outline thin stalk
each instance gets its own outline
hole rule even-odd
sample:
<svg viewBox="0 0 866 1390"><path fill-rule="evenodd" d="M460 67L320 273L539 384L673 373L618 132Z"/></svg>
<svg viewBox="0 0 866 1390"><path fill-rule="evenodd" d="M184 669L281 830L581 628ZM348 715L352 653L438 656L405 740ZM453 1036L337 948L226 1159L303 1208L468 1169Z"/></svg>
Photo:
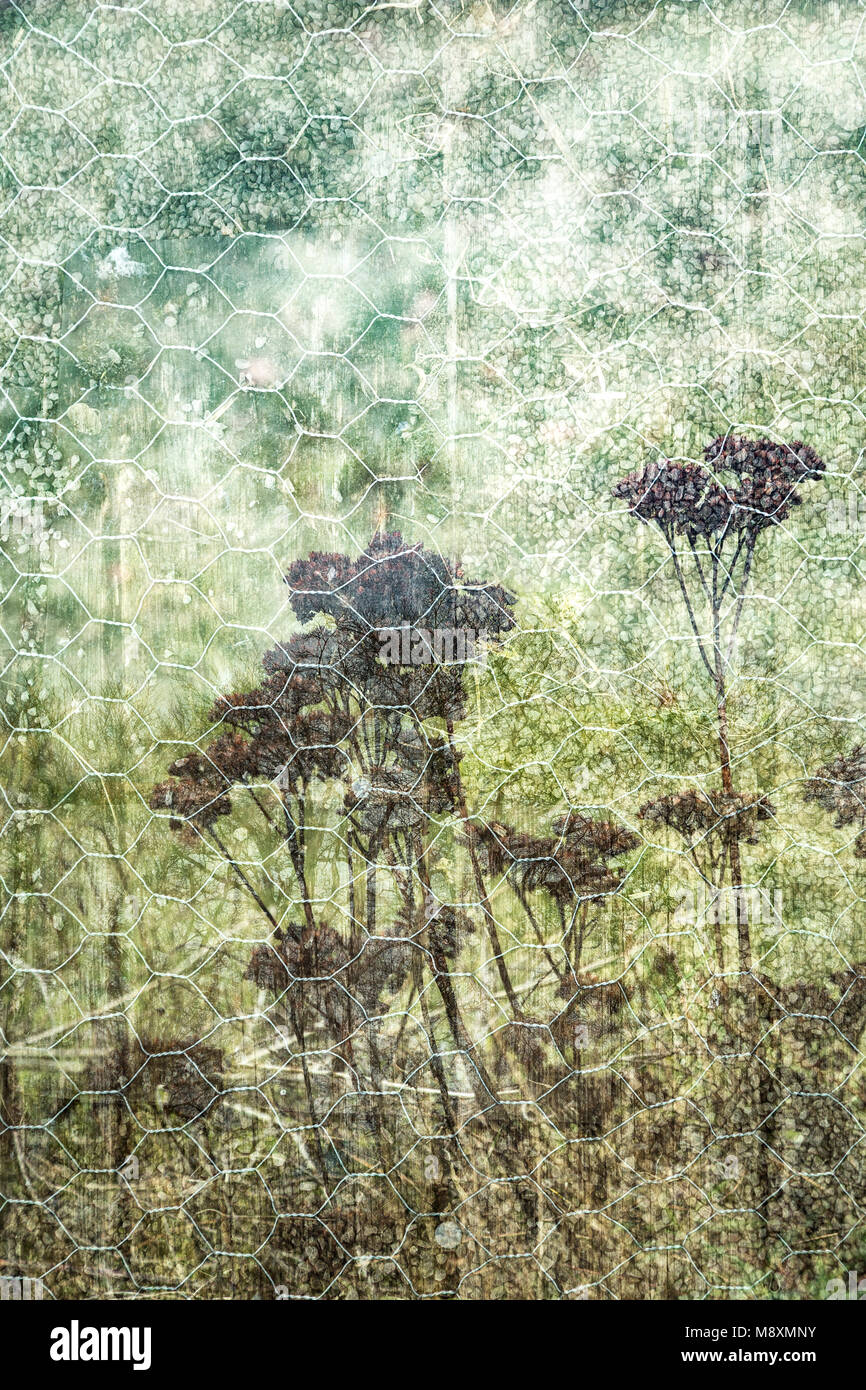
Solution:
<svg viewBox="0 0 866 1390"><path fill-rule="evenodd" d="M559 979L563 978L548 949L541 929L523 891L509 879L509 885L520 903L528 919L538 943L542 948L543 952L555 975Z"/></svg>
<svg viewBox="0 0 866 1390"><path fill-rule="evenodd" d="M455 742L453 722L449 716L446 720L446 725L452 764L454 771L454 782L459 811L466 829L470 859L474 878L492 947L499 976L515 1018L522 1017L522 1009L510 977L499 937L497 924L489 902L489 895L483 876L475 847L473 827L469 815L462 779L460 775Z"/></svg>
<svg viewBox="0 0 866 1390"><path fill-rule="evenodd" d="M692 629L702 661L711 679L715 680L714 670L708 659L701 636L699 632L690 597L673 539L663 532L666 536L670 550L680 588Z"/></svg>
<svg viewBox="0 0 866 1390"><path fill-rule="evenodd" d="M221 854L262 911L276 930L279 925L277 921L249 880L232 857L213 829L208 832L218 848Z"/></svg>
<svg viewBox="0 0 866 1390"><path fill-rule="evenodd" d="M285 794L281 797L286 825L286 838L296 877L302 897L302 905L307 926L311 932L315 932L315 923L307 883L304 860L304 854L299 842L298 827L291 813Z"/></svg>
<svg viewBox="0 0 866 1390"><path fill-rule="evenodd" d="M300 1051L300 1059L305 1088L308 1109L312 1123L314 1148L325 1192L330 1196L330 1187L327 1167L321 1141L318 1116L306 1054L304 1029L293 1003L290 1007L291 1020Z"/></svg>
<svg viewBox="0 0 866 1390"><path fill-rule="evenodd" d="M748 543L747 552L733 617L729 641L726 656L726 665L730 663L743 609L745 595L750 576L755 551L756 537L752 537Z"/></svg>
<svg viewBox="0 0 866 1390"><path fill-rule="evenodd" d="M434 968L434 975L446 1012L452 1036L459 1051L464 1052L471 1061L471 1065L491 1100L497 1105L501 1103L491 1078L477 1053L477 1049L469 1034L461 1015L445 957L440 945L436 942L435 933L427 933L431 938L428 949ZM432 900L432 892L423 849L418 839L415 850L416 862L421 883L426 892L428 902ZM487 1099L477 1092L477 1099L483 1100Z"/></svg>

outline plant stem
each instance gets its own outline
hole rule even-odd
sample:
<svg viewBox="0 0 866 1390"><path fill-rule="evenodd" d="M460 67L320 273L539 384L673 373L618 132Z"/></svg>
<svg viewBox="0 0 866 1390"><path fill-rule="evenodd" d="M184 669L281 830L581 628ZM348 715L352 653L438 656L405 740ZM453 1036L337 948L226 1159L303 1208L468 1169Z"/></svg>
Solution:
<svg viewBox="0 0 866 1390"><path fill-rule="evenodd" d="M227 849L212 828L209 833L221 854L271 923L276 931L279 924L249 880L232 857Z"/></svg>
<svg viewBox="0 0 866 1390"><path fill-rule="evenodd" d="M489 894L484 881L475 845L473 827L471 823L462 780L457 759L453 721L448 717L446 723L458 806L466 831L471 865L475 882L501 981L515 1018L522 1017L522 1009L508 971L499 937L497 924L489 902Z"/></svg>
<svg viewBox="0 0 866 1390"><path fill-rule="evenodd" d="M315 933L315 921L310 900L306 877L303 851L299 842L298 827L290 811L285 794L282 794L282 801L287 831L286 838L293 866L302 898L302 905L307 927L311 932Z"/></svg>
<svg viewBox="0 0 866 1390"><path fill-rule="evenodd" d="M459 1051L465 1053L470 1062L471 1068L477 1075L487 1096L472 1084L478 1099L486 1103L491 1099L496 1106L501 1103L491 1079L463 1022L443 951L434 932L427 935L430 939L428 950L434 966L434 975L445 1009L452 1035ZM419 877L426 894L426 902L431 901L433 897L422 844L417 836L415 854Z"/></svg>

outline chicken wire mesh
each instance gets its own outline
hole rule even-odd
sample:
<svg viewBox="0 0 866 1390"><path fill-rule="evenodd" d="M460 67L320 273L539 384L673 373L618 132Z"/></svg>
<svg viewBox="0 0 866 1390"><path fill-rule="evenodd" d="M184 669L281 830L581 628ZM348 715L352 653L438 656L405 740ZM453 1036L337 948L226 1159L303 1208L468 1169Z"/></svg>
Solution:
<svg viewBox="0 0 866 1390"><path fill-rule="evenodd" d="M0 1293L12 1298L817 1298L837 1295L864 1266L864 830L863 469L864 10L860 3L604 3L315 3L148 0L134 6L36 0L0 6L0 482L3 802L0 835Z"/></svg>

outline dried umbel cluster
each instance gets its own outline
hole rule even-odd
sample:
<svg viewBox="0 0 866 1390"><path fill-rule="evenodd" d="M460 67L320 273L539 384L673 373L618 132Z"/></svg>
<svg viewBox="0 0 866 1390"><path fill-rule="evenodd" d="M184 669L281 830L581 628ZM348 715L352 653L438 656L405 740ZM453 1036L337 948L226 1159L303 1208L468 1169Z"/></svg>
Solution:
<svg viewBox="0 0 866 1390"><path fill-rule="evenodd" d="M321 624L266 654L266 669L299 678L314 674L332 697L351 695L351 687L361 692L369 707L412 711L418 718L443 717L456 721L464 716L463 674L467 660L479 656L479 638L494 644L514 628L514 597L501 586L467 580L460 566L419 545L405 543L399 531L376 535L356 560L336 553L313 552L307 559L292 563L286 576L294 612L303 624L319 618ZM448 633L447 660L438 661L432 648L422 663L393 657L394 633ZM382 660L387 645L389 660Z"/></svg>
<svg viewBox="0 0 866 1390"><path fill-rule="evenodd" d="M759 823L775 817L775 808L765 795L759 794L729 793L717 787L705 792L698 788L691 788L646 802L639 811L641 819L673 828L690 846L714 836L723 843L739 840L757 844Z"/></svg>
<svg viewBox="0 0 866 1390"><path fill-rule="evenodd" d="M695 463L677 463L667 460L656 460L633 472L618 482L612 489L613 496L627 501L630 512L643 522L655 522L663 529L694 536L708 536L722 529L731 514L731 504L725 489L715 482L705 470Z"/></svg>
<svg viewBox="0 0 866 1390"><path fill-rule="evenodd" d="M212 834L219 818L231 812L231 787L277 782L282 792L300 800L314 780L346 782L345 809L359 814L359 827L371 835L422 825L427 817L454 809L457 754L437 736L421 733L424 719L458 720L464 713L464 667L460 663L421 668L380 661L379 629L417 623L485 631L492 640L512 630L514 597L500 586L466 582L460 568L419 545L405 544L399 532L375 536L358 558L318 552L292 565L286 577L294 610L301 621L321 620L317 625L286 640L263 654L264 679L258 688L219 697L210 713L212 721L230 729L200 751L177 760L169 769L172 779L153 788L151 808L172 811L171 824L189 839L204 831Z"/></svg>
<svg viewBox="0 0 866 1390"><path fill-rule="evenodd" d="M172 814L169 821L171 829L179 832L188 843L194 843L199 833L211 831L220 817L230 815L232 807L230 798L227 793L232 783L208 754L192 754L175 761L168 767L172 780L161 783L153 788L149 801L150 808L156 810L170 810Z"/></svg>
<svg viewBox="0 0 866 1390"><path fill-rule="evenodd" d="M323 920L311 930L306 926L290 922L276 929L273 935L274 945L262 945L253 952L246 976L262 988L278 994L298 981L317 979L333 979L348 966L350 955L340 935Z"/></svg>
<svg viewBox="0 0 866 1390"><path fill-rule="evenodd" d="M803 482L820 478L826 467L814 449L798 440L789 446L766 438L719 435L704 448L704 463L658 460L625 477L612 490L642 523L655 523L665 538L696 650L713 692L721 787L707 792L694 788L647 803L641 813L645 820L671 826L684 838L692 855L707 860L701 870L717 888L727 876L734 891L744 883L740 843L756 840L758 822L775 814L769 802L760 795L742 795L735 789L727 701L729 675L760 536L785 520L802 501L798 488ZM748 921L738 926L738 954L742 973L751 972L752 950Z"/></svg>
<svg viewBox="0 0 866 1390"><path fill-rule="evenodd" d="M525 893L543 889L553 898L562 902L595 898L616 892L622 880L607 861L628 853L639 845L639 837L611 821L589 819L570 812L553 823L553 836L539 837L496 822L475 824L472 833L484 847L490 872L499 875L508 874Z"/></svg>
<svg viewBox="0 0 866 1390"><path fill-rule="evenodd" d="M732 470L742 479L749 477L755 478L775 474L792 482L818 479L825 470L825 465L815 450L801 441L796 441L788 445L775 442L765 437L755 440L745 436L719 435L703 451L709 465Z"/></svg>
<svg viewBox="0 0 866 1390"><path fill-rule="evenodd" d="M246 976L280 1000L300 1041L310 1027L322 1027L347 1039L361 1014L376 1007L383 988L400 988L409 968L431 971L443 1001L453 1044L464 1047L466 1034L447 969L474 926L446 904L431 913L427 851L437 826L448 817L468 818L453 725L463 716L466 661L412 665L382 659L381 629L424 626L483 631L492 643L514 628L514 599L502 586L468 582L459 566L393 533L375 537L357 558L317 553L292 565L286 577L294 611L307 628L274 645L263 657L264 678L256 688L219 697L210 714L222 731L216 739L171 763L170 779L152 790L151 807L171 811L170 823L191 843L205 836L231 866L236 880L267 918L274 932L269 943L255 948ZM232 794L246 791L263 834L285 841L298 891L293 910L303 913L303 926L287 925L272 897L272 879L255 882L255 868L235 861L219 833L218 820L232 811ZM315 781L333 788L330 808L348 873L347 916L335 924L315 917L308 879L310 792ZM597 850L571 837L562 872L612 889L615 885L592 859ZM472 858L477 899L510 1003L519 1010L476 859ZM384 871L394 880L399 904L396 919L382 922L377 877ZM477 1085L490 1086L479 1064ZM370 1059L378 1055L375 1038L369 1039Z"/></svg>
<svg viewBox="0 0 866 1390"><path fill-rule="evenodd" d="M804 799L818 803L835 818L835 824L839 827L855 824L866 827L866 748L856 744L849 754L840 755L831 762L818 768L804 788ZM854 852L856 857L866 857L866 828L855 840Z"/></svg>
<svg viewBox="0 0 866 1390"><path fill-rule="evenodd" d="M394 764L373 766L363 775L349 782L344 797L345 810L354 813L358 826L368 835L397 834L423 830L434 817L452 812L455 808L454 781L453 772L457 759L446 746L433 744L427 749L413 749L405 739L400 741L401 762Z"/></svg>
<svg viewBox="0 0 866 1390"><path fill-rule="evenodd" d="M615 822L608 820L594 820L571 808L564 816L554 819L552 828L555 835L576 846L583 846L604 858L615 857L629 852L639 845L639 837L633 832Z"/></svg>
<svg viewBox="0 0 866 1390"><path fill-rule="evenodd" d="M304 1008L312 1007L334 1036L346 1037L354 1027L356 1013L362 1016L377 1009L382 997L402 987L411 966L412 942L400 937L367 939L354 953L336 930L323 920L313 928L290 922L274 931L272 942L254 947L245 976L266 992L279 998L285 996L290 1008L303 1000Z"/></svg>
<svg viewBox="0 0 866 1390"><path fill-rule="evenodd" d="M292 592L291 604L301 623L318 616L331 616L337 627L362 635L404 626L458 630L467 628L500 637L513 628L513 597L501 586L465 580L461 567L418 545L407 544L399 532L377 534L356 561L337 553L313 552L308 558L291 564L286 579Z"/></svg>
<svg viewBox="0 0 866 1390"><path fill-rule="evenodd" d="M799 440L787 446L765 438L756 439L720 435L704 449L705 465L664 459L653 461L622 479L613 488L613 496L627 501L630 512L645 523L656 522L668 535L683 534L692 542L732 534L755 538L764 528L781 523L802 500L796 486L805 481L818 479L826 467L813 449Z"/></svg>
<svg viewBox="0 0 866 1390"><path fill-rule="evenodd" d="M287 723L274 709L259 702L264 696L258 691L249 696L232 696L218 703L213 712L221 712L226 723L239 725L235 732L224 734L207 744L203 752L190 754L174 761L168 768L172 780L156 785L151 794L149 806L155 810L171 810L170 826L191 844L201 832L212 832L219 818L232 813L231 788L238 785L266 784L278 778L283 786L301 793L315 780L338 776L345 766L345 755L338 746L350 723L337 713L319 710L297 713ZM244 738L241 729L256 729L251 738Z"/></svg>
<svg viewBox="0 0 866 1390"><path fill-rule="evenodd" d="M194 1037L167 1037L145 1034L140 1037L141 1048L149 1059L143 1075L147 1089L160 1097L165 1108L185 1119L194 1119L207 1111L221 1090L221 1078L225 1068L224 1054L221 1049L207 1045Z"/></svg>

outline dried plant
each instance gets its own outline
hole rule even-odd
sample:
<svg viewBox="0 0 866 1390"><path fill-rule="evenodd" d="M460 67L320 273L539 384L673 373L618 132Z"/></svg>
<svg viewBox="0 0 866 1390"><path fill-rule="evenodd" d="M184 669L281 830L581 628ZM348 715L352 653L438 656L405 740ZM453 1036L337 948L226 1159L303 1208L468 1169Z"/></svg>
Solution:
<svg viewBox="0 0 866 1390"><path fill-rule="evenodd" d="M799 441L787 445L766 439L719 435L704 449L704 464L666 460L652 462L618 482L612 491L642 523L656 525L667 544L699 656L711 683L715 699L723 812L715 816L716 796L692 788L679 803L663 797L654 816L646 806L643 815L673 825L690 842L696 817L711 818L703 827L704 836L717 835L722 853L714 855L714 867L728 872L735 893L743 883L740 849L741 830L753 835L755 816L746 825L736 805L728 719L728 676L759 539L789 518L792 509L802 503L799 485L822 478L826 466L811 447ZM748 920L737 921L740 969L751 971L752 955ZM760 796L746 797L746 803L760 805Z"/></svg>
<svg viewBox="0 0 866 1390"><path fill-rule="evenodd" d="M205 746L176 759L150 798L153 809L170 812L170 824L191 844L205 842L216 849L273 928L270 940L254 947L245 976L273 998L274 1019L299 1048L312 1125L320 1119L306 1053L311 1032L354 1086L374 1092L381 1087L383 1062L375 1019L390 994L406 988L420 999L444 1116L453 1125L452 1104L428 1003L428 980L439 994L453 1049L466 1058L472 1085L485 1109L499 1104L496 1084L467 1025L451 973L462 949L484 928L513 1021L525 1022L490 900L496 876L495 833L469 814L455 729L464 715L466 662L450 652L444 661L409 644L410 661L383 658L383 634L442 628L497 643L514 627L514 598L502 586L467 580L460 567L394 533L376 536L358 557L317 553L292 565L286 577L296 618L306 626L263 656L264 678L256 688L219 697L210 714L222 731ZM513 884L537 933L541 932L526 895L542 890L559 912L567 959L557 978L579 968L588 903L616 891L620 880L608 862L636 846L636 837L609 822L596 822L568 813L545 840L511 834L500 846ZM255 867L237 861L218 828L244 794L290 852L302 921L289 921L267 881L255 882ZM315 782L325 785L348 869L348 915L344 922L318 919L309 887L309 799ZM452 823L461 828L482 921L434 897L428 863L435 832ZM397 891L398 911L380 922L380 878L384 870ZM316 1154L323 1183L328 1184L326 1153ZM379 1133L374 1106L368 1114L372 1132Z"/></svg>
<svg viewBox="0 0 866 1390"><path fill-rule="evenodd" d="M866 749L860 744L854 746L849 754L839 755L831 762L818 768L804 788L804 800L815 802L833 816L837 827L856 825L861 826L861 832L855 840L854 853L856 857L866 858Z"/></svg>
<svg viewBox="0 0 866 1390"><path fill-rule="evenodd" d="M578 979L583 948L588 932L589 905L618 891L622 880L608 862L637 848L640 837L611 821L587 818L572 810L553 821L553 836L538 837L497 822L474 822L469 832L483 848L489 872L495 876L506 876L531 924L540 945L544 938L526 895L542 891L554 905L560 924L566 973ZM547 955L556 974L564 974Z"/></svg>

